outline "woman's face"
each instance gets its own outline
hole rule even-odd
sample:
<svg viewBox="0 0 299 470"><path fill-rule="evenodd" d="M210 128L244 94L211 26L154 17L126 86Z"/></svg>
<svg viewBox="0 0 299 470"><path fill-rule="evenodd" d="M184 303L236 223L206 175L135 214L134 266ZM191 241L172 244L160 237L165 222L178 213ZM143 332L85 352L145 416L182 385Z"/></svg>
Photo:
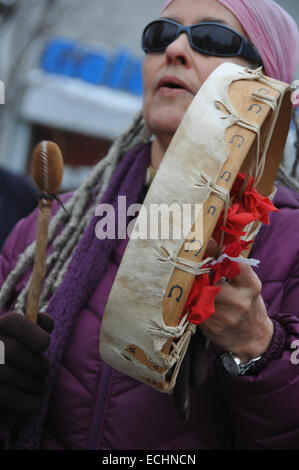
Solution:
<svg viewBox="0 0 299 470"><path fill-rule="evenodd" d="M247 61L239 57L226 58L204 55L191 48L187 35L183 33L161 53L148 53L144 59L143 70L144 94L144 115L147 126L156 136L163 138L167 136L171 138L181 121L183 116L200 87L215 68L225 61L231 61L245 66L249 65ZM237 31L244 37L245 33L241 25L232 13L216 0L174 0L163 13L161 17L171 19L183 25L189 25L206 21L221 22ZM183 88L170 88L162 84L167 82L178 81Z"/></svg>

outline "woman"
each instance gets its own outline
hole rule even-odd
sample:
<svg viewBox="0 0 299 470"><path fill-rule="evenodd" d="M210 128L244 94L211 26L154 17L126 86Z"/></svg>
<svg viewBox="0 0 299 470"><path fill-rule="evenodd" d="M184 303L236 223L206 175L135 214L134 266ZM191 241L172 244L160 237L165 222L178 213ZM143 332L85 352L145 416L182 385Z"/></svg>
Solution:
<svg viewBox="0 0 299 470"><path fill-rule="evenodd" d="M43 313L39 314L39 325L33 325L15 311L24 311L26 287L33 250L29 245L35 237L36 214L21 222L4 247L1 262L1 298L0 337L6 345L7 363L0 373L0 404L3 410L2 435L7 447L58 449L274 449L298 448L299 439L297 398L299 386L297 369L290 361L290 345L299 335L299 324L296 297L298 293L298 266L293 234L299 230L299 196L282 188L276 201L282 211L273 215L271 224L260 233L253 250L253 255L262 261L259 278L250 267L240 266L241 273L231 284L221 281L221 293L216 297L216 313L201 325L201 330L211 341L208 356L208 373L202 388L191 391L189 419L183 422L177 418L172 399L113 370L101 362L98 353L98 339L101 320L111 287L128 240L96 240L95 234L96 217L91 217L99 200L116 206L117 196L126 195L128 205L143 199L146 170L150 164L157 168L178 125L197 91L212 71L226 59L247 66L261 59L252 45L250 55L224 58L220 47L216 56L194 48L186 34L174 35L166 46L148 28L145 33L144 47L147 52L144 63L144 122L139 116L129 131L117 140L106 159L100 163L84 186L67 202L68 214L58 210L52 221L50 236L49 272L41 301ZM294 43L298 44L298 32L293 21L271 0L260 0L258 11L254 0L171 0L164 8L161 16L182 25L210 22L228 26L244 38L248 36L254 43L268 74L289 82L294 72ZM244 364L261 356L243 376L233 377L228 374L219 358L225 352L233 352ZM180 416L187 417L189 406L189 385L181 379L175 395ZM288 252L284 251L280 243L282 235L287 238ZM279 261L274 270L270 262L276 255ZM270 41L280 33L280 46ZM24 256L19 262L17 257L29 246ZM49 347L49 333L53 329L52 317L55 323ZM148 130L153 134L153 143L149 142Z"/></svg>

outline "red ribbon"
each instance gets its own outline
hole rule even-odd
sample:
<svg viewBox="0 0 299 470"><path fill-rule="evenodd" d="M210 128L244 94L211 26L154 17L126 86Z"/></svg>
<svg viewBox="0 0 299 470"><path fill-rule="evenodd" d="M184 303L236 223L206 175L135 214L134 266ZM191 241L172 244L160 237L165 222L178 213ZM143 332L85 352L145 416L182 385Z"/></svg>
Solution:
<svg viewBox="0 0 299 470"><path fill-rule="evenodd" d="M256 220L260 220L264 224L269 225L269 213L275 211L280 211L272 203L267 197L264 197L258 193L258 191L253 187L254 183L254 177L249 177L248 183L241 198L239 198L240 193L245 181L246 175L240 172L231 191L231 195L235 197L239 200L240 204L240 211L243 212L251 213L255 221Z"/></svg>
<svg viewBox="0 0 299 470"><path fill-rule="evenodd" d="M248 248L252 242L247 242L240 239L245 235L244 228L250 223L254 221L259 221L264 224L269 224L269 212L278 211L269 199L260 195L254 187L254 178L250 177L244 191L240 196L245 181L246 175L240 172L230 192L234 202L228 211L226 223L224 227L224 213L221 214L213 234L213 237L218 244L220 241L222 232L225 232L224 243L224 253L233 258L238 258L242 252ZM240 268L238 262L225 258L222 262L211 266L211 276L208 274L203 274L196 277L191 289L184 308L183 315L188 312L187 320L190 322L197 325L204 321L215 313L215 299L221 288L214 285L223 277L229 279L233 279L240 274Z"/></svg>
<svg viewBox="0 0 299 470"><path fill-rule="evenodd" d="M188 316L188 321L193 324L197 325L204 321L214 313L215 313L215 298L218 293L221 289L220 287L210 286L209 281L209 274L202 274L204 275L197 276L194 282L190 291L189 296L185 305L183 314L189 311Z"/></svg>
<svg viewBox="0 0 299 470"><path fill-rule="evenodd" d="M239 203L234 203L228 210L226 225L223 227L224 219L224 213L221 214L219 218L213 234L213 237L218 244L219 244L222 232L225 232L224 245L231 244L240 239L240 237L246 235L246 232L243 231L243 228L250 223L255 220L252 214L247 212L242 211Z"/></svg>

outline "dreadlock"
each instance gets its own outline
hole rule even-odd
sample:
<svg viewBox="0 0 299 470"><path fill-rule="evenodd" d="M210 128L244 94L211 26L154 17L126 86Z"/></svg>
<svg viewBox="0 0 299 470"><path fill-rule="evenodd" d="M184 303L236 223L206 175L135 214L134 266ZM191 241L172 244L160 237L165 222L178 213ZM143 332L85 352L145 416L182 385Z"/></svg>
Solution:
<svg viewBox="0 0 299 470"><path fill-rule="evenodd" d="M115 169L125 154L139 144L149 142L150 134L145 125L142 112L140 112L133 121L128 130L119 136L111 147L106 157L97 164L86 181L73 195L65 205L66 211L61 207L57 212L49 225L48 243L53 242L53 250L46 262L46 270L49 274L46 279L40 301L40 311L45 311L50 298L61 282L71 259L73 251L83 235L95 211L95 207L101 200L109 184ZM16 267L9 275L4 283L0 292L0 310L2 310L10 297L14 286L19 279L30 267L34 261L35 241L19 257ZM29 281L20 294L14 309L17 312L24 314L29 287ZM62 226L65 228L57 235Z"/></svg>

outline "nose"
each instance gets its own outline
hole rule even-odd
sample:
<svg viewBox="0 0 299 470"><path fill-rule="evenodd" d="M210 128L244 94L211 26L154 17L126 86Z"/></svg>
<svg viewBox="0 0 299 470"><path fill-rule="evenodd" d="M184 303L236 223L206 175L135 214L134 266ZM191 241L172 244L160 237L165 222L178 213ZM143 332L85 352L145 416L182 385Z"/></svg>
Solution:
<svg viewBox="0 0 299 470"><path fill-rule="evenodd" d="M184 32L166 48L165 52L168 64L176 65L180 64L189 67L191 66L192 49L189 42L188 35Z"/></svg>

